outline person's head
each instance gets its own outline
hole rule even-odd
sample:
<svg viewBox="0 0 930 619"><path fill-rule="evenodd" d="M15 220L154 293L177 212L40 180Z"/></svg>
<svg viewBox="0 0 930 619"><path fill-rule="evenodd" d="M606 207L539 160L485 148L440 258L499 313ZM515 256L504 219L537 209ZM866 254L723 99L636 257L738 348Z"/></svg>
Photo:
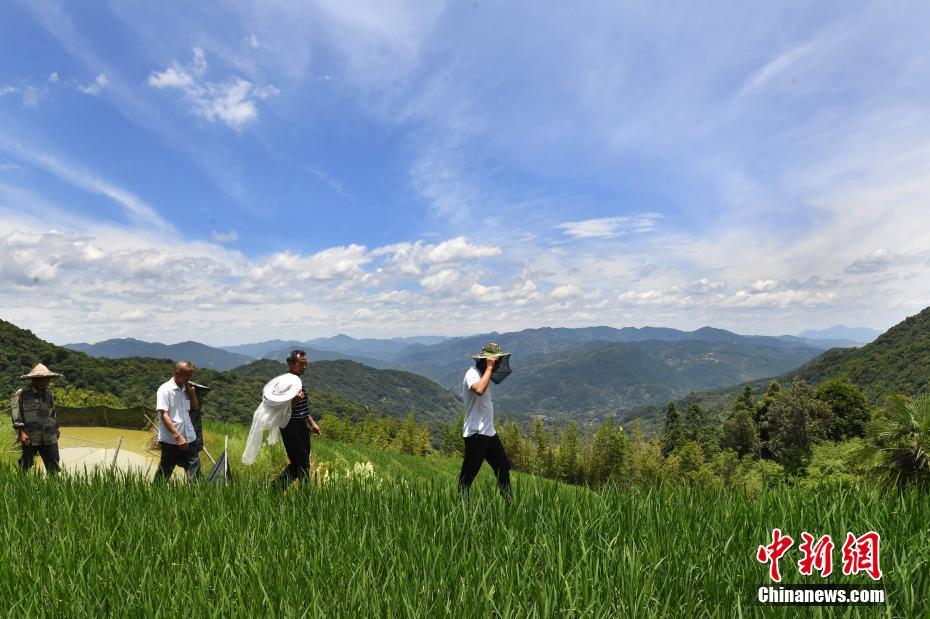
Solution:
<svg viewBox="0 0 930 619"><path fill-rule="evenodd" d="M489 358L497 359L504 355L503 352L498 344L491 342L484 346L478 355L473 356L477 370L482 373L486 370Z"/></svg>
<svg viewBox="0 0 930 619"><path fill-rule="evenodd" d="M189 382L193 376L194 370L193 364L189 361L180 361L175 364L174 371L174 381L180 385Z"/></svg>
<svg viewBox="0 0 930 619"><path fill-rule="evenodd" d="M298 375L302 375L306 369L308 362L307 356L305 351L300 349L294 349L288 356L286 361L287 361L289 372Z"/></svg>
<svg viewBox="0 0 930 619"><path fill-rule="evenodd" d="M38 363L28 374L21 375L21 379L29 380L33 389L38 392L44 392L48 387L51 378L63 376L60 374L52 371L42 363Z"/></svg>

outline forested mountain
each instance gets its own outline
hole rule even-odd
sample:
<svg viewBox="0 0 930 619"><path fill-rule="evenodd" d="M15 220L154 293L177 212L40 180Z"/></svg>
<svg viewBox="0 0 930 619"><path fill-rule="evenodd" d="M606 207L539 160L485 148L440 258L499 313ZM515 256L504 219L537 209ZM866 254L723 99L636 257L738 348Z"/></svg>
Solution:
<svg viewBox="0 0 930 619"><path fill-rule="evenodd" d="M461 402L453 393L430 380L409 372L377 369L348 360L314 361L310 363L303 377L304 384L311 389L318 389L341 396L392 416L401 417L412 411L421 419L431 421L452 421L461 410ZM243 376L260 377L266 380L288 370L284 363L268 359L263 359L235 369L229 373Z"/></svg>
<svg viewBox="0 0 930 619"><path fill-rule="evenodd" d="M125 404L153 407L156 388L172 376L173 364L170 360L135 357L116 359L92 357L83 353L51 344L8 322L0 320L0 394L9 394L26 383L18 378L40 361L65 376L55 382L115 395ZM305 378L316 413L335 413L343 417L358 418L372 412L400 416L412 412L421 420L447 419L454 408L455 396L422 377L403 372L386 373L345 362L329 367L334 362L317 362ZM258 361L254 367L235 372L200 368L195 375L195 381L210 386L212 390L205 400L205 413L208 417L249 423L253 412L260 401L262 385L282 369L272 361ZM372 397L374 393L381 394L381 402ZM360 386L353 392L353 383Z"/></svg>
<svg viewBox="0 0 930 619"><path fill-rule="evenodd" d="M371 338L357 339L341 334L333 337L313 339L305 342L306 345L317 349L341 353L350 357L378 359L382 361L394 361L404 350L413 345L432 345L440 343L448 338L440 336L426 336L402 337L387 339L379 339Z"/></svg>
<svg viewBox="0 0 930 619"><path fill-rule="evenodd" d="M351 355L336 351L318 349L302 344L303 345L289 346L280 349L266 353L262 358L283 362L294 349L300 349L306 352L311 362L320 361L328 361L345 360L352 361L372 367L382 369L396 367L392 363L379 359Z"/></svg>
<svg viewBox="0 0 930 619"><path fill-rule="evenodd" d="M620 343L593 342L575 350L527 357L524 368L518 359L511 362L516 371L494 395L504 411L519 413L567 414L572 417L595 413L615 414L623 410L649 403L664 403L693 391L725 386L778 373L798 366L814 354L810 349L765 346L742 342L737 343L692 340L688 341L651 341Z"/></svg>
<svg viewBox="0 0 930 619"><path fill-rule="evenodd" d="M156 359L168 359L174 361L189 360L198 368L210 368L220 370L226 370L250 362L253 358L243 354L233 353L223 349L211 347L194 341L189 341L168 345L155 342L147 342L131 338L111 339L92 344L84 343L68 344L64 347L96 357L116 358L141 357Z"/></svg>
<svg viewBox="0 0 930 619"><path fill-rule="evenodd" d="M588 344L596 343L679 342L699 342L712 345L727 344L742 347L750 354L762 352L763 358L757 366L762 373L757 376L781 372L791 367L779 363L768 364L766 360L773 354L777 357L783 355L778 350L787 351L783 354L798 365L818 355L823 349L804 339L791 336L774 337L741 335L724 330L706 327L690 332L667 328L644 327L640 328L627 327L620 329L602 326L583 328L540 328L507 333L491 333L452 339L430 346L409 346L397 360L398 366L430 378L449 388L457 388L462 373L470 362L470 355L478 351L486 342L495 341L506 351L513 353L513 362L527 369L533 366L537 355L575 351ZM667 359L673 366L675 361Z"/></svg>
<svg viewBox="0 0 930 619"><path fill-rule="evenodd" d="M848 380L862 390L873 406L884 404L887 397L894 394L913 395L930 392L930 306L919 313L894 326L870 343L858 348L837 348L826 351L797 368L768 377L715 390L697 391L679 399L679 407L683 410L694 403L709 411L725 412L745 386L749 386L753 394L760 397L774 380L788 386L798 378L815 385L831 379ZM665 407L659 404L640 407L621 416L625 420L637 417L649 422L662 414Z"/></svg>
<svg viewBox="0 0 930 619"><path fill-rule="evenodd" d="M321 353L321 359L345 359L356 360L365 358L385 362L392 362L408 347L414 345L433 345L448 339L441 336L422 336L381 339L370 338L358 339L342 334L331 337L317 338L305 341L279 339L242 345L222 346L224 350L250 356L254 358L278 358L281 352L297 348L312 349Z"/></svg>
<svg viewBox="0 0 930 619"><path fill-rule="evenodd" d="M812 383L818 383L830 378L845 378L858 386L873 403L879 403L888 395L897 393L910 395L930 391L930 306L919 313L896 325L870 343L860 348L831 350L807 363L788 375L785 380L797 377Z"/></svg>
<svg viewBox="0 0 930 619"><path fill-rule="evenodd" d="M259 359L264 357L267 353L291 347L300 347L304 343L294 340L287 340L276 339L266 341L247 344L224 346L219 347L225 350L231 352L248 356L254 359Z"/></svg>

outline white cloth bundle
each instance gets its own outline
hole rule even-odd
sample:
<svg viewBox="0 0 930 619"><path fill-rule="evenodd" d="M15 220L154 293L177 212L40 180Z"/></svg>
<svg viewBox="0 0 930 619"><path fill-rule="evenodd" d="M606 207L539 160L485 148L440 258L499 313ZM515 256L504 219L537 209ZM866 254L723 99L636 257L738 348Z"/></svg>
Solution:
<svg viewBox="0 0 930 619"><path fill-rule="evenodd" d="M291 412L291 402L275 403L263 398L262 403L258 406L253 415L253 420L242 457L242 464L249 465L256 461L262 442L264 432L269 432L267 442L271 445L276 444L280 434L280 429L287 425L290 420Z"/></svg>

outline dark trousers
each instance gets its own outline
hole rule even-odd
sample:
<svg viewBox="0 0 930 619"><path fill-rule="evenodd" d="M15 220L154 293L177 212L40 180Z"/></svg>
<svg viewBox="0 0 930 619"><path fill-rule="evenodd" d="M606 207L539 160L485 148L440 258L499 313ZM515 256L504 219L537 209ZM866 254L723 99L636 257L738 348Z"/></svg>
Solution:
<svg viewBox="0 0 930 619"><path fill-rule="evenodd" d="M22 455L19 461L20 467L25 471L33 467L35 455L38 453L42 458L46 471L50 474L57 474L60 470L60 462L59 449L57 443L43 445L22 445Z"/></svg>
<svg viewBox="0 0 930 619"><path fill-rule="evenodd" d="M464 457L459 478L459 486L464 492L469 489L480 469L482 463L486 460L491 467L497 479L502 494L507 498L511 497L510 478L509 473L511 465L498 435L490 436L475 434L464 438Z"/></svg>
<svg viewBox="0 0 930 619"><path fill-rule="evenodd" d="M158 469L155 474L155 481L170 479L177 465L184 469L189 481L196 481L200 476L200 466L199 451L189 444L187 451L182 451L178 445L164 442L160 442L161 454Z"/></svg>
<svg viewBox="0 0 930 619"><path fill-rule="evenodd" d="M288 465L275 480L274 485L283 489L287 488L295 479L299 479L309 474L310 464L310 434L307 418L292 418L285 427L281 429L281 436L289 461Z"/></svg>

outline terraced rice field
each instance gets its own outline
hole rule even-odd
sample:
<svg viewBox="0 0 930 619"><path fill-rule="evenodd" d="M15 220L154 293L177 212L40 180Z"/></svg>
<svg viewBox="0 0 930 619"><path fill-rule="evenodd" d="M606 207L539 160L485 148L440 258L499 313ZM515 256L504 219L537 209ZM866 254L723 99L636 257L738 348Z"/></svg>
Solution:
<svg viewBox="0 0 930 619"><path fill-rule="evenodd" d="M244 470L238 462L244 430L235 426L209 425L208 448L216 455L224 433L231 434L235 482L227 486L173 484L156 487L140 476L98 475L90 478L21 476L8 465L0 474L0 491L4 496L0 525L10 534L0 553L0 588L9 614L19 616L425 616L794 616L796 609L763 607L755 602L758 587L767 583L767 568L754 559L757 546L768 542L775 526L799 538L801 531L828 533L838 540L848 531L882 533L882 581L889 603L868 608L830 607L804 609L811 616L845 615L921 616L930 597L930 501L924 496L887 497L872 491L781 489L750 498L733 491L678 486L597 493L518 475L511 504L498 498L489 471L483 471L469 501L464 503L453 485L458 463L451 459L406 457L317 440L315 455L332 472L330 480L273 493L267 483L284 463L281 448L265 449L257 466ZM867 576L800 577L793 554L781 562L786 582L871 584Z"/></svg>

